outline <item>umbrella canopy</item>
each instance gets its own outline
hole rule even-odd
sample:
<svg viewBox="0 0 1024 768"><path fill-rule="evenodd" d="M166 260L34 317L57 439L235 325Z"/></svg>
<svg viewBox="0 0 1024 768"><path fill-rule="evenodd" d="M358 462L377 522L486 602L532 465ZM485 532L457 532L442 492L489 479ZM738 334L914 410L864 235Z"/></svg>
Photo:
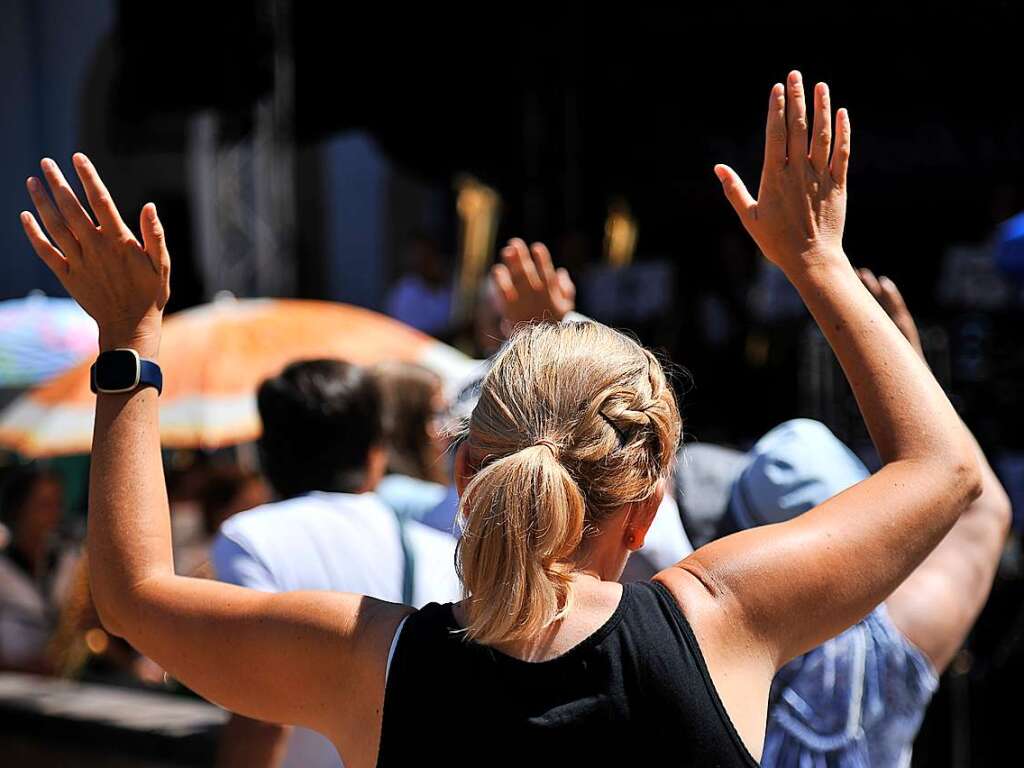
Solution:
<svg viewBox="0 0 1024 768"><path fill-rule="evenodd" d="M420 363L439 373L450 390L474 375L478 363L451 347L379 313L347 305L320 301L253 299L226 299L174 314L165 321L159 359L164 372L164 388L161 400L161 436L164 447L212 449L254 440L261 434L255 394L261 381L280 372L291 361L315 358L339 358L361 365L396 359ZM30 458L88 452L91 442L95 399L89 388L90 360L16 400L0 416L0 444Z"/></svg>
<svg viewBox="0 0 1024 768"><path fill-rule="evenodd" d="M0 388L25 388L48 380L97 353L97 327L95 321L70 298L51 298L41 294L33 294L23 298L0 302Z"/></svg>

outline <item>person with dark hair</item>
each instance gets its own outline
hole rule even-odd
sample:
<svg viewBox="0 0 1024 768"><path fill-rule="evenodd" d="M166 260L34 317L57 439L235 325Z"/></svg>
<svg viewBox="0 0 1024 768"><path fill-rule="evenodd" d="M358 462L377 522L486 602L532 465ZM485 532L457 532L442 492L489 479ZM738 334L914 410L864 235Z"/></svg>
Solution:
<svg viewBox="0 0 1024 768"><path fill-rule="evenodd" d="M984 489L974 443L928 368L860 281L843 249L852 125L845 109L833 116L826 84L818 83L809 106L799 71L770 90L762 179L755 199L732 169L715 166L726 198L760 249L795 285L841 362L883 463L878 472L792 521L738 532L706 545L651 580L623 585L618 581L630 553L642 547L674 463L682 428L677 402L658 358L625 335L596 323L534 323L520 327L493 361L455 458L464 534L457 555L466 593L460 602L413 607L353 593L294 590L275 595L174 573L159 441L158 380L140 381L141 356L155 365L169 290L170 255L154 205L142 208L140 243L126 226L91 162L81 153L73 158L95 221L51 159L41 163L54 199L35 178L28 189L52 242L30 212L21 216L32 247L100 326L100 353L88 541L92 592L103 622L200 694L246 716L301 725L325 733L351 768L465 760L495 765L633 765L668 758L682 765L753 768L762 752L772 679L785 664L862 619L920 566ZM258 535L269 551L300 535L304 523L262 528ZM317 492L279 503L326 508L330 502ZM362 561L375 554L343 546L332 562ZM334 542L319 535L310 544L329 551ZM555 271L543 270L538 279L550 286Z"/></svg>
<svg viewBox="0 0 1024 768"><path fill-rule="evenodd" d="M374 492L389 465L380 382L370 370L340 360L308 360L290 364L278 375L262 382L256 397L263 428L258 444L262 470L278 500L231 517L224 522L211 550L214 567L218 579L269 592L317 589L364 593L383 600L420 605L436 600L456 599L461 589L454 567L455 540L418 523L399 519ZM236 717L227 727L220 751L219 766L287 766L315 768L339 765L336 749L319 734L298 728L293 734L279 726Z"/></svg>
<svg viewBox="0 0 1024 768"><path fill-rule="evenodd" d="M58 578L67 565L56 549L56 535L63 511L64 498L61 477L48 470L32 466L15 469L3 486L0 513L10 530L10 543L0 556L0 668L46 671L49 666L46 657L47 645L56 626L62 578Z"/></svg>
<svg viewBox="0 0 1024 768"><path fill-rule="evenodd" d="M263 431L258 443L263 472L280 499L289 499L315 490L354 493L373 489L385 470L388 458L384 447L380 394L372 377L362 368L337 360L310 360L289 365L281 374L263 382L258 391L257 400Z"/></svg>

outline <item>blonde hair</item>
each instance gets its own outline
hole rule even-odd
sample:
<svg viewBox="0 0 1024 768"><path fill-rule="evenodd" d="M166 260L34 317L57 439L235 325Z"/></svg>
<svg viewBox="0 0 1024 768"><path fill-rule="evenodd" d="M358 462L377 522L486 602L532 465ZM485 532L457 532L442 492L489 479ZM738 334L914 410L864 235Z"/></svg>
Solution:
<svg viewBox="0 0 1024 768"><path fill-rule="evenodd" d="M459 545L458 564L467 600L468 638L491 644L531 637L565 615L572 605L572 574L579 561L585 538L598 532L603 522L627 505L650 499L659 481L666 476L679 443L681 424L675 399L658 359L632 339L597 323L541 323L520 327L498 355L482 384L480 396L465 433L467 467L473 474L462 495L463 535Z"/></svg>

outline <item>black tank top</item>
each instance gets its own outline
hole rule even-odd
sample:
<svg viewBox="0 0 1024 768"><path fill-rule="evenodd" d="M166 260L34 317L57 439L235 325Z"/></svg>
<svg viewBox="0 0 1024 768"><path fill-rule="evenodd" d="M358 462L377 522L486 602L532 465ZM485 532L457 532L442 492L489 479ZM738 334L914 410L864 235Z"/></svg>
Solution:
<svg viewBox="0 0 1024 768"><path fill-rule="evenodd" d="M757 764L745 747L717 695L693 632L669 589L655 581L625 584L620 604L604 626L564 654L545 662L525 662L464 638L454 618L451 604L430 604L405 620L391 664L386 687L378 768L446 764L476 766L639 766L670 765L682 768L756 768Z"/></svg>

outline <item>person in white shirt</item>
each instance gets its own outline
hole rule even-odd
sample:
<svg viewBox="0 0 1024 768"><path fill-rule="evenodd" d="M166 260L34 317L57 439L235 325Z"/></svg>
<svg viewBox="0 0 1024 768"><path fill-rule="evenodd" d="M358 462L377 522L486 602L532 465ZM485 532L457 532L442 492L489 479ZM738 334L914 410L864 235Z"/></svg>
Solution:
<svg viewBox="0 0 1024 768"><path fill-rule="evenodd" d="M461 585L455 570L455 538L414 521L403 521L373 493L388 463L383 441L380 390L370 372L342 361L320 360L295 363L261 385L257 399L264 430L259 445L263 471L280 500L236 515L223 524L212 548L212 561L219 580L265 591L329 590L367 594L379 599L419 606L461 599ZM342 764L332 743L315 732L260 723L235 716L225 729L219 756L219 766L285 766L289 768L335 768Z"/></svg>

